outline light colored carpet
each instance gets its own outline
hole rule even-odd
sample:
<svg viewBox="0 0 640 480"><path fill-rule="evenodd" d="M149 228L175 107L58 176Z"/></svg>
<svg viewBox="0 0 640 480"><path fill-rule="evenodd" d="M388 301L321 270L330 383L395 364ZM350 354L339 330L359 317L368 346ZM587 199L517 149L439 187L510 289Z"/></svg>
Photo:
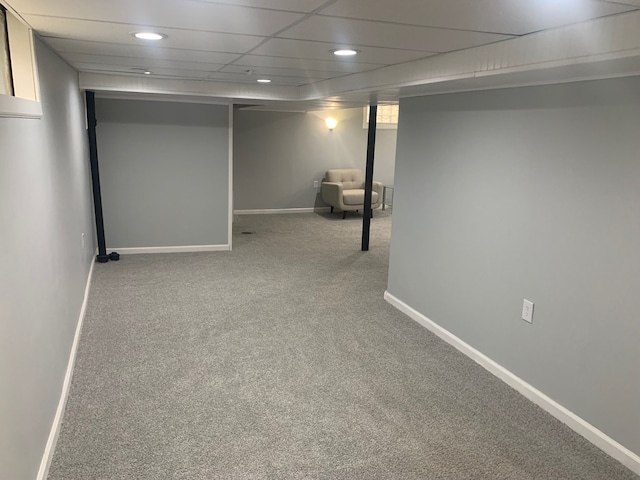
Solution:
<svg viewBox="0 0 640 480"><path fill-rule="evenodd" d="M320 214L236 216L233 252L122 256L121 261L96 266L67 409L49 476L50 480L142 479L633 479L633 474L448 345L384 302L391 218L388 210L373 217L371 252L360 252L361 217Z"/></svg>

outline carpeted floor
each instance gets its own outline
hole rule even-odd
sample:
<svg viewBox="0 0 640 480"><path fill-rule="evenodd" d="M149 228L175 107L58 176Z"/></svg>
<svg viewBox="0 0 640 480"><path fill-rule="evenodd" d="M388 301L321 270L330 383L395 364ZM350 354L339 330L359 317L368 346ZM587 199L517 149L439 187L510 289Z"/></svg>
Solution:
<svg viewBox="0 0 640 480"><path fill-rule="evenodd" d="M639 478L428 331L384 302L391 220L390 212L377 212L373 220L371 252L360 252L361 217L356 215L302 214L235 217L233 252L122 256L121 262L96 265L69 401L49 476L49 480L142 479L633 479Z"/></svg>

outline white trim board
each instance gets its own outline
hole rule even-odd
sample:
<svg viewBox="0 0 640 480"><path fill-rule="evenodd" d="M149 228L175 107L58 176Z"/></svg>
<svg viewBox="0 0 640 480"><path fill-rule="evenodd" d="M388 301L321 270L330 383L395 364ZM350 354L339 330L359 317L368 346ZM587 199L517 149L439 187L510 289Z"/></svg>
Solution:
<svg viewBox="0 0 640 480"><path fill-rule="evenodd" d="M87 279L83 300L69 357L67 368L62 387L61 394L50 432L41 461L40 467L37 476L37 480L46 480L49 470L55 448L57 442L70 388L82 326L87 306L90 289L95 263L95 258L94 256Z"/></svg>
<svg viewBox="0 0 640 480"><path fill-rule="evenodd" d="M194 97L179 95L172 95L137 92L130 92L114 90L115 91L96 91L96 98L109 99L134 100L167 102L184 103L190 103L225 106L230 105L231 107L234 105L229 103L229 99L201 96L203 97Z"/></svg>
<svg viewBox="0 0 640 480"><path fill-rule="evenodd" d="M517 376L488 357L391 294L385 290L384 299L390 304L473 360L527 398L609 455L620 462L635 473L640 475L640 457L605 434L592 425Z"/></svg>
<svg viewBox="0 0 640 480"><path fill-rule="evenodd" d="M238 210L234 210L234 214L238 215L261 214L277 214L300 213L329 212L330 211L330 207L311 207L307 208L297 208L275 209L260 209Z"/></svg>
<svg viewBox="0 0 640 480"><path fill-rule="evenodd" d="M0 95L0 117L36 119L41 119L43 114L41 103L30 100L8 95Z"/></svg>
<svg viewBox="0 0 640 480"><path fill-rule="evenodd" d="M161 253L174 253L197 252L206 252L227 251L231 250L231 246L227 244L223 245L205 245L183 246L171 246L149 247L136 247L112 248L110 247L105 250L110 251L115 251L121 254L138 254Z"/></svg>

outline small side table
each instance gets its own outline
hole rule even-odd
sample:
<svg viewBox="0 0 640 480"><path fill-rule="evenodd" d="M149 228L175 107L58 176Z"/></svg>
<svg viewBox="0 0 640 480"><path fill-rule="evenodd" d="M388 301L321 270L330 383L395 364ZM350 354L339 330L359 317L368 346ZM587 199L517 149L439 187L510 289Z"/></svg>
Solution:
<svg viewBox="0 0 640 480"><path fill-rule="evenodd" d="M393 198L394 186L392 185L384 185L383 187L382 202L382 210L385 210L387 205L388 206L392 207L393 205Z"/></svg>

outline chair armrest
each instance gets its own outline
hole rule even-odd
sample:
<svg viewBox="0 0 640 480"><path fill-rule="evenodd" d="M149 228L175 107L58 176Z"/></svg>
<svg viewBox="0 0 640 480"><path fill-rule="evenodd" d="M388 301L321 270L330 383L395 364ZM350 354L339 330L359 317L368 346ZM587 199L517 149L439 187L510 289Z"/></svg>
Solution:
<svg viewBox="0 0 640 480"><path fill-rule="evenodd" d="M322 197L323 201L328 204L335 207L342 208L343 206L343 185L340 183L326 182L321 183L321 189Z"/></svg>
<svg viewBox="0 0 640 480"><path fill-rule="evenodd" d="M372 188L372 190L378 194L378 198L376 202L372 202L372 208L375 209L379 207L382 203L383 198L383 186L382 182L377 181L373 181Z"/></svg>

